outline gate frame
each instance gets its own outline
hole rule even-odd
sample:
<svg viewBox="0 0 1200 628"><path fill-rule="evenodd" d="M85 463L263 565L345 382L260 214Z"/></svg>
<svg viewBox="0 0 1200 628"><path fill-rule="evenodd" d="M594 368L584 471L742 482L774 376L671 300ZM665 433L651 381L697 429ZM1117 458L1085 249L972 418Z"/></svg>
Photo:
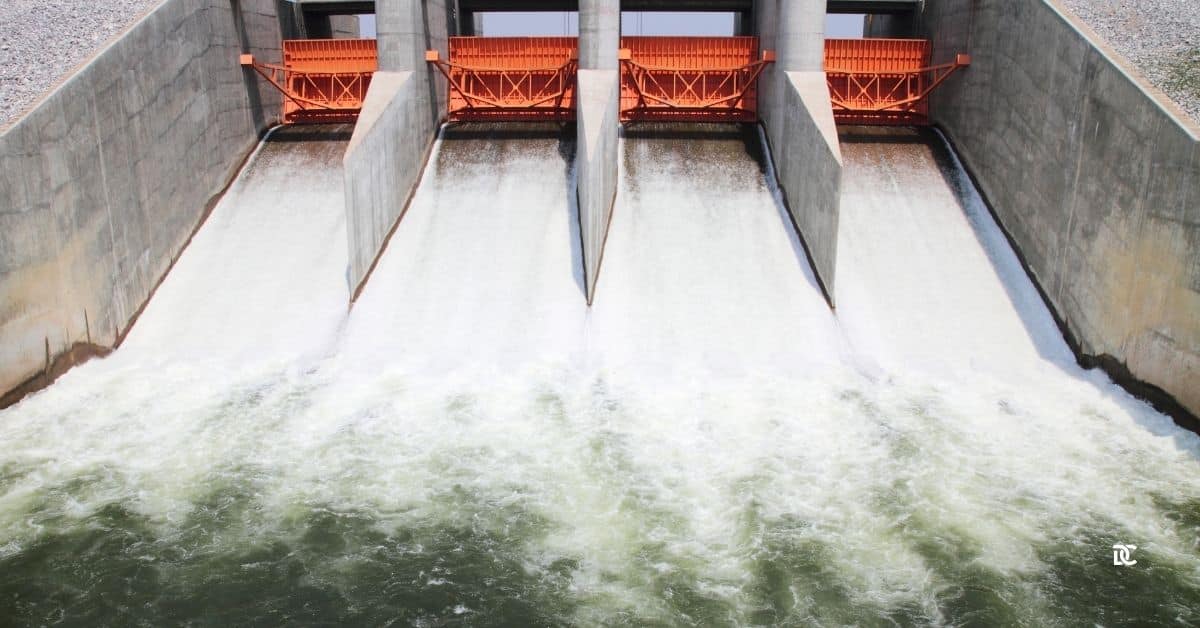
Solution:
<svg viewBox="0 0 1200 628"><path fill-rule="evenodd" d="M242 66L251 68L283 94L282 119L284 124L349 123L356 121L365 100L371 78L377 67L376 39L307 39L303 40L283 40L282 45L283 64L275 64L256 61L252 54L241 54L239 61Z"/></svg>
<svg viewBox="0 0 1200 628"><path fill-rule="evenodd" d="M626 123L643 121L736 122L757 122L757 81L767 64L775 61L775 51L760 50L758 37L651 37L628 36L622 39L618 56L621 67L621 120ZM676 47L677 51L671 56L680 61L675 65L654 65L636 60L638 44L654 42L667 48ZM694 62L705 55L724 57L733 62L715 66L706 66ZM729 42L746 44L744 51L728 51Z"/></svg>
<svg viewBox="0 0 1200 628"><path fill-rule="evenodd" d="M578 37L478 37L454 36L448 41L449 59L443 60L437 50L427 50L425 60L440 71L449 83L447 114L448 121L570 121L576 119L574 105L578 59ZM492 63L459 62L459 57L487 56ZM546 65L559 58L566 58L561 65ZM467 53L468 42L475 48Z"/></svg>

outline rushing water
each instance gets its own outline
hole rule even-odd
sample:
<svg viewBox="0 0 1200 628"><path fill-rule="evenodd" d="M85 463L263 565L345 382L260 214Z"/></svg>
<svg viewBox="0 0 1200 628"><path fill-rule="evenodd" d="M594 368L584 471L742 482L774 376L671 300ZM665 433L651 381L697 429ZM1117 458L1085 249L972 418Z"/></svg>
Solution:
<svg viewBox="0 0 1200 628"><path fill-rule="evenodd" d="M267 142L180 260L120 350L68 373L56 385L0 413L0 624L716 625L1102 625L1200 623L1200 441L1094 372L1078 369L1043 306L958 165L936 137L905 132L843 137L844 191L835 316L826 305L774 190L758 136L752 129L641 127L625 138L622 179L594 308L584 308L571 171L571 130L467 127L444 133L409 210L356 306L346 314L345 233L338 169L345 138L280 134ZM1136 544L1136 566L1112 565L1114 543Z"/></svg>

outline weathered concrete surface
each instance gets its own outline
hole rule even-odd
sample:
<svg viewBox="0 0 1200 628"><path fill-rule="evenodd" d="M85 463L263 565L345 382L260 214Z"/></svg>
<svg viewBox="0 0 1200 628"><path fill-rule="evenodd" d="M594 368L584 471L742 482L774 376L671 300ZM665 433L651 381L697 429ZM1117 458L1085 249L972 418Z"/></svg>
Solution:
<svg viewBox="0 0 1200 628"><path fill-rule="evenodd" d="M777 53L777 66L784 71L822 71L824 63L824 35L826 12L825 2L818 0L780 0L777 5L778 22L774 45Z"/></svg>
<svg viewBox="0 0 1200 628"><path fill-rule="evenodd" d="M964 51L974 55L971 68L951 78L933 97L932 118L947 133L1027 265L1084 364L1099 363L1133 389L1155 398L1155 389L1142 389L1127 376L1163 390L1194 416L1200 410L1200 132L1083 25L1074 22L1052 0L929 0L921 17L922 31L934 40L934 62Z"/></svg>
<svg viewBox="0 0 1200 628"><path fill-rule="evenodd" d="M576 169L577 191L583 253L586 298L588 303L592 303L603 257L603 251L610 223L618 179L619 115L619 70L588 70L580 69L577 75L577 138Z"/></svg>
<svg viewBox="0 0 1200 628"><path fill-rule="evenodd" d="M840 208L842 159L824 72L786 72L779 109L771 116L767 129L777 180L794 223L800 233L816 275L831 306L835 305L833 288L836 275L839 212Z"/></svg>
<svg viewBox="0 0 1200 628"><path fill-rule="evenodd" d="M344 175L350 263L348 277L353 301L361 291L390 234L403 214L424 165L447 105L447 87L445 79L425 62L425 50L434 49L446 58L448 50L448 34L453 30L453 16L444 0L380 0L376 6L377 41L380 71L376 73L344 160Z"/></svg>
<svg viewBox="0 0 1200 628"><path fill-rule="evenodd" d="M274 0L168 0L110 45L0 136L0 392L8 391L33 378L78 343L101 348L115 346L264 129L278 117L279 97L236 63L244 48L263 58L279 58L279 24Z"/></svg>
<svg viewBox="0 0 1200 628"><path fill-rule="evenodd" d="M618 174L619 116L620 82L618 52L620 32L620 0L580 0L580 62L577 81L577 129L576 182L583 255L586 299L589 305L593 302L617 188Z"/></svg>
<svg viewBox="0 0 1200 628"><path fill-rule="evenodd" d="M426 71L425 50L435 49L445 54L448 35L456 31L454 22L453 1L439 0L380 0L376 6L376 28L378 43L379 69L386 71Z"/></svg>
<svg viewBox="0 0 1200 628"><path fill-rule="evenodd" d="M618 0L579 0L579 67L585 69L614 70L619 68L618 52L620 35L620 4Z"/></svg>
<svg viewBox="0 0 1200 628"><path fill-rule="evenodd" d="M418 83L423 84L426 88L413 93L425 115L424 120L412 119L423 124L431 140L445 113L447 105L448 89L445 78L425 61L426 50L437 50L443 59L447 58L449 34L456 31L453 14L453 2L448 3L444 0L381 0L377 3L376 26L380 70L396 72L413 72Z"/></svg>
<svg viewBox="0 0 1200 628"><path fill-rule="evenodd" d="M754 0L754 25L762 49L776 51L776 62L768 68L766 74L776 71L823 71L824 51L825 5L821 0ZM764 82L768 91L778 77L770 80L764 75Z"/></svg>
<svg viewBox="0 0 1200 628"><path fill-rule="evenodd" d="M357 15L336 15L304 11L303 5L285 0L278 0L280 28L284 39L356 38L359 36L359 23Z"/></svg>
<svg viewBox="0 0 1200 628"><path fill-rule="evenodd" d="M755 15L762 48L776 50L778 60L765 70L759 81L759 108L782 193L827 299L832 307L837 253L837 230L840 201L841 159L823 67L825 4L820 0L755 0Z"/></svg>
<svg viewBox="0 0 1200 628"><path fill-rule="evenodd" d="M349 285L353 298L357 296L391 233L406 208L424 165L430 143L422 102L416 93L425 89L414 72L381 72L374 75L361 113L343 160L349 251Z"/></svg>

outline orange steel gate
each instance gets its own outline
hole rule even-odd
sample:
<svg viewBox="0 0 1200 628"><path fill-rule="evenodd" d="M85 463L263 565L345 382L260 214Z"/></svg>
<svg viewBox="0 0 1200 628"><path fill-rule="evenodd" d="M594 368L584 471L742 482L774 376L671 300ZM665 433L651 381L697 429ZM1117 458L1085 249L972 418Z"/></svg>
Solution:
<svg viewBox="0 0 1200 628"><path fill-rule="evenodd" d="M448 119L452 121L492 120L501 121L538 120L573 120L575 116L575 93L578 43L576 37L451 37L449 41L449 60L442 60L436 50L427 51L426 60L437 67L449 81Z"/></svg>
<svg viewBox="0 0 1200 628"><path fill-rule="evenodd" d="M621 41L621 120L633 121L757 122L756 81L766 65L774 60L774 52L766 51L759 55L757 37L623 37Z"/></svg>
<svg viewBox="0 0 1200 628"><path fill-rule="evenodd" d="M757 121L756 81L766 65L775 59L772 51L759 51L756 37L623 37L621 52L621 119L625 122L643 120L735 121ZM448 60L442 61L436 51L427 51L426 59L446 76L450 84L449 120L574 120L577 59L577 37L450 37ZM953 63L930 66L931 46L927 40L868 39L830 40L825 41L826 74L836 121L843 124L928 124L928 94L956 70L970 64L970 56L959 53ZM242 65L252 67L284 94L283 117L284 123L353 122L360 111L377 61L375 40L366 39L284 40L282 65L257 62L249 53L241 56Z"/></svg>
<svg viewBox="0 0 1200 628"><path fill-rule="evenodd" d="M825 41L825 69L836 121L840 123L880 125L928 125L928 95L954 71L971 63L969 55L959 54L953 63L931 66L931 43L925 40L879 39L830 39Z"/></svg>
<svg viewBox="0 0 1200 628"><path fill-rule="evenodd" d="M283 65L256 62L251 54L241 54L241 65L252 67L284 94L283 119L285 124L354 122L361 110L371 78L377 67L376 41L372 39L325 39L321 40L286 40L282 42Z"/></svg>
<svg viewBox="0 0 1200 628"><path fill-rule="evenodd" d="M669 120L736 122L757 120L756 80L766 65L775 58L770 50L759 54L757 37L624 37L621 45L621 120ZM453 121L492 120L574 120L578 45L576 37L450 37L447 60L434 50L426 51L426 61L436 66L449 82L448 120Z"/></svg>

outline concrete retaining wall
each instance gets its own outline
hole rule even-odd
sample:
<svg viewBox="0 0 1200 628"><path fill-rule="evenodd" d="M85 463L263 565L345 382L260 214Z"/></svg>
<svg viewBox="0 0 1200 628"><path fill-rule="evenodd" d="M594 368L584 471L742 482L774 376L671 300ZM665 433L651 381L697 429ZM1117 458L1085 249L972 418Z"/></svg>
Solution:
<svg viewBox="0 0 1200 628"><path fill-rule="evenodd" d="M1026 262L1084 363L1100 363L1120 380L1155 399L1155 389L1142 387L1127 376L1163 390L1194 416L1200 410L1200 131L1095 36L1051 0L928 0L920 20L923 33L934 40L934 62L950 59L956 51L973 54L973 66L949 80L933 97L933 119L947 133ZM1171 399L1160 398L1170 411Z"/></svg>
<svg viewBox="0 0 1200 628"><path fill-rule="evenodd" d="M238 65L238 54L245 49L267 60L279 58L279 24L274 0L168 0L121 36L0 136L0 394L29 383L59 355L79 355L70 351L78 342L99 349L115 346L265 128L275 121L280 102L274 91Z"/></svg>

